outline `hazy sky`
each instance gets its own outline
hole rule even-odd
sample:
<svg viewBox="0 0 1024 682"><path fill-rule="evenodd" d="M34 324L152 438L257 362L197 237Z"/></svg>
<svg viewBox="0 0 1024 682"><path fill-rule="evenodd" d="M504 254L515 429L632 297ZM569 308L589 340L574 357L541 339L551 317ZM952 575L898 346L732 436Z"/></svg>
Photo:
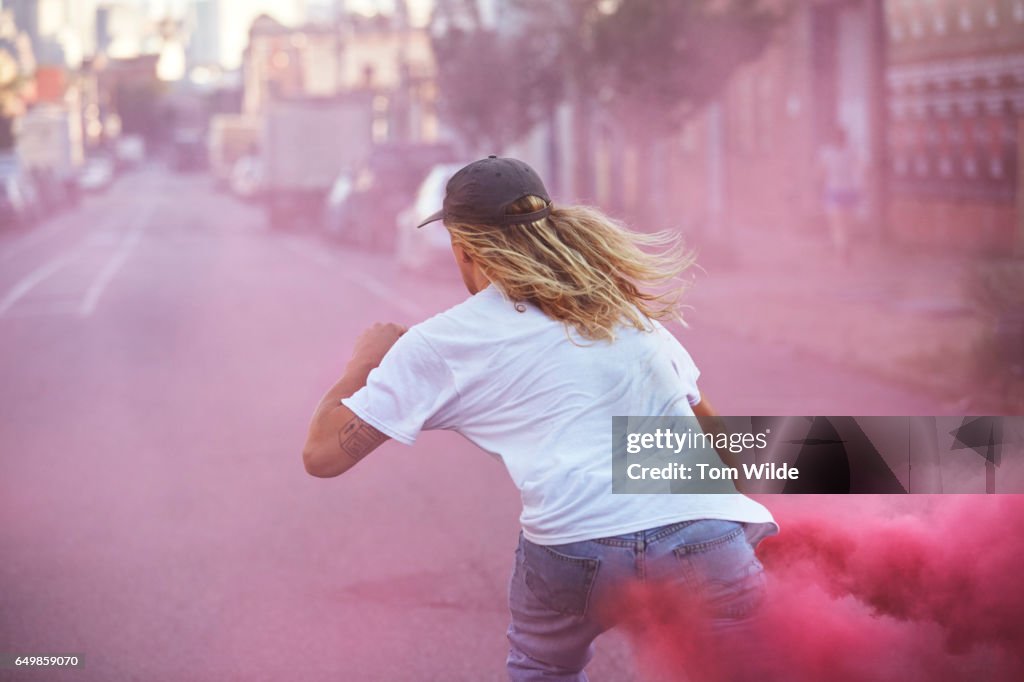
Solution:
<svg viewBox="0 0 1024 682"><path fill-rule="evenodd" d="M248 39L248 30L254 18L264 12L286 24L297 24L308 16L312 18L329 14L340 0L217 0L219 4L220 57L225 66L237 68ZM197 0L63 0L54 6L62 11L56 15L58 23L63 19L67 24L63 32L74 36L73 45L67 45L72 63L77 63L83 54L91 53L95 42L95 16L97 7L103 5L133 5L141 9L141 15L153 20L169 17L183 17ZM393 11L396 0L341 0L349 11L365 14L386 13ZM433 0L407 0L412 23L422 25L428 20ZM0 0L0 8L10 3Z"/></svg>
<svg viewBox="0 0 1024 682"><path fill-rule="evenodd" d="M302 19L307 6L312 10L317 7L331 7L336 0L221 0L221 50L222 58L227 66L237 66L246 43L248 28L254 18L262 13L266 13L285 23L296 23ZM346 6L350 11L368 14L374 14L380 11L389 12L394 8L394 0L344 0ZM413 23L424 23L429 16L432 0L407 0Z"/></svg>
<svg viewBox="0 0 1024 682"><path fill-rule="evenodd" d="M308 13L311 17L335 7L338 0L219 0L220 12L220 55L225 65L231 67L238 66L248 38L248 31L253 19L261 14L266 13L286 24L300 23ZM98 5L108 1L112 4L125 3L145 7L150 17L183 16L194 0L86 0L85 4ZM392 11L396 0L341 0L349 11L367 14ZM428 20L433 0L407 0L412 22L420 25Z"/></svg>

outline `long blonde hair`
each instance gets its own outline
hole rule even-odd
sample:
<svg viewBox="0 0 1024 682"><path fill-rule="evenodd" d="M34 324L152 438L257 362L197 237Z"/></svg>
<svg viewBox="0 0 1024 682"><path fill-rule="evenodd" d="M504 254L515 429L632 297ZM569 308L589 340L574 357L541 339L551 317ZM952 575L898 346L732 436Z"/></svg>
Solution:
<svg viewBox="0 0 1024 682"><path fill-rule="evenodd" d="M516 303L530 302L550 317L560 321L586 339L614 341L616 326L624 323L641 330L650 329L649 319L682 319L679 302L688 284L678 278L694 261L693 254L684 250L679 235L666 232L646 234L633 231L594 208L583 206L553 206L548 217L529 223L496 227L455 221L445 222L454 242L475 262L486 277ZM525 214L544 208L545 202L539 197L527 196L508 208L508 213ZM649 252L640 247L653 247L657 251Z"/></svg>

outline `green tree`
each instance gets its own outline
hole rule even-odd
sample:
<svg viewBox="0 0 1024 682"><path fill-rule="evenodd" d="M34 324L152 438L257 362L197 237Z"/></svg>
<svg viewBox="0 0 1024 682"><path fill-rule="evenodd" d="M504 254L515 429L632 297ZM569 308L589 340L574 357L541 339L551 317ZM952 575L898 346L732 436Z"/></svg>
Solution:
<svg viewBox="0 0 1024 682"><path fill-rule="evenodd" d="M529 0L515 0L534 17L527 30L558 42L575 116L574 129L590 130L590 114L598 107L611 116L640 156L638 186L651 187L652 150L658 138L677 129L716 98L737 68L761 55L786 15L789 0L780 0L770 4L757 0L685 0L671 3L660 0L568 0L564 3L536 3ZM592 192L593 179L590 149L578 149L574 183L584 198Z"/></svg>
<svg viewBox="0 0 1024 682"><path fill-rule="evenodd" d="M457 130L474 152L499 151L525 134L549 113L562 95L562 85L557 64L560 54L540 36L507 31L502 27L484 26L474 1L456 2L439 0L434 17L444 23L444 29L432 33L433 49L438 66L439 108L443 119Z"/></svg>
<svg viewBox="0 0 1024 682"><path fill-rule="evenodd" d="M770 42L779 23L785 16L783 4L770 5L758 0L689 0L682 2L662 2L658 0L620 0L610 12L596 12L588 61L595 73L594 79L607 89L602 96L629 114L623 118L638 122L644 130L662 131L675 129L690 116L715 99L734 71L740 66L758 57Z"/></svg>
<svg viewBox="0 0 1024 682"><path fill-rule="evenodd" d="M551 111L560 100L572 102L574 130L589 131L593 111L598 107L611 114L644 156L658 136L674 129L716 97L737 67L762 54L793 0L549 0L510 0L496 27L483 27L475 0L438 0L436 17L449 27L434 34L443 116L476 147L481 139L500 146L521 136ZM575 149L574 182L586 199L592 180L592 152L585 143Z"/></svg>

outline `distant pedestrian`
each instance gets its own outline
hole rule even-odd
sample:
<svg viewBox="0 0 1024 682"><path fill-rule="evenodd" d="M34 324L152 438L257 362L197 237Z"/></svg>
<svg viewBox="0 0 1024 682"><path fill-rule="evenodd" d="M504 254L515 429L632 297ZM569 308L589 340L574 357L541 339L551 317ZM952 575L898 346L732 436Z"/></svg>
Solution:
<svg viewBox="0 0 1024 682"><path fill-rule="evenodd" d="M654 256L639 246L672 246L667 236L630 232L592 207L554 205L536 172L520 160L492 157L465 166L448 181L443 207L420 225L442 220L449 232L455 261L471 297L411 328L378 323L360 335L344 376L328 391L314 414L303 455L307 472L324 478L340 475L389 438L411 445L422 429L454 430L502 460L522 496L521 531L509 590L508 673L512 680L584 680L596 636L617 623L610 612L628 586L660 576L705 598L713 641L742 634L755 620L765 593L763 570L754 553L754 544L779 530L767 509L742 494L612 494L611 427L613 415L715 417L715 412L697 385L698 371L686 349L657 320L677 317L678 289L656 294L647 291L674 279L690 262L673 248Z"/></svg>
<svg viewBox="0 0 1024 682"><path fill-rule="evenodd" d="M833 250L844 263L849 262L851 255L850 239L863 198L863 166L858 154L850 145L846 132L842 127L836 127L829 142L821 148L818 159L819 173L821 184L823 206Z"/></svg>

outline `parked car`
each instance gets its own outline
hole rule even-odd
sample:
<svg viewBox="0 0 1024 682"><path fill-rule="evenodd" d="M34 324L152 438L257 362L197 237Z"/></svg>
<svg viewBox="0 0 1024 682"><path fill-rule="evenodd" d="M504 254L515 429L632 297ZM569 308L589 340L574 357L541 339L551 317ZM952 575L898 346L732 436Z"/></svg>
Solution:
<svg viewBox="0 0 1024 682"><path fill-rule="evenodd" d="M347 173L343 173L338 176L328 192L325 209L325 230L332 236L340 238L344 236L343 231L348 222L346 212L349 206L348 199L352 194L354 186L354 178Z"/></svg>
<svg viewBox="0 0 1024 682"><path fill-rule="evenodd" d="M1 154L0 159L0 180L5 186L4 191L9 198L9 203L16 208L18 215L17 222L22 225L31 224L42 218L44 214L43 199L30 170L26 168L15 154Z"/></svg>
<svg viewBox="0 0 1024 682"><path fill-rule="evenodd" d="M396 243L395 221L399 212L415 198L417 189L428 171L436 165L454 160L454 153L448 145L390 144L376 147L365 164L359 167L355 173L339 175L328 198L325 216L327 233L356 245L383 251L393 251Z"/></svg>
<svg viewBox="0 0 1024 682"><path fill-rule="evenodd" d="M210 121L207 139L207 146L209 169L217 186L226 188L231 185L232 176L239 160L246 156L257 156L262 134L262 122L258 116L222 113L214 115Z"/></svg>
<svg viewBox="0 0 1024 682"><path fill-rule="evenodd" d="M442 225L434 223L422 228L416 227L422 220L440 208L443 202L447 182L465 163L435 165L427 174L415 195L415 200L411 206L399 213L396 223L396 259L403 268L421 274L446 275L454 270L449 234Z"/></svg>
<svg viewBox="0 0 1024 682"><path fill-rule="evenodd" d="M128 169L136 167L144 162L146 154L145 141L141 135L133 134L130 134L119 137L115 145L115 151L118 165L122 168Z"/></svg>
<svg viewBox="0 0 1024 682"><path fill-rule="evenodd" d="M114 162L106 156L96 156L87 160L78 177L78 186L82 191L91 192L100 192L105 190L112 184L114 177Z"/></svg>
<svg viewBox="0 0 1024 682"><path fill-rule="evenodd" d="M234 163L229 181L231 191L238 197L249 200L258 198L264 190L264 171L260 157L253 155L244 155Z"/></svg>
<svg viewBox="0 0 1024 682"><path fill-rule="evenodd" d="M32 184L42 209L42 214L49 215L76 206L79 199L80 190L77 173L69 176L58 175L52 168L33 168L30 173Z"/></svg>
<svg viewBox="0 0 1024 682"><path fill-rule="evenodd" d="M0 176L0 225L7 227L17 227L31 221L27 205L16 178L11 175Z"/></svg>

